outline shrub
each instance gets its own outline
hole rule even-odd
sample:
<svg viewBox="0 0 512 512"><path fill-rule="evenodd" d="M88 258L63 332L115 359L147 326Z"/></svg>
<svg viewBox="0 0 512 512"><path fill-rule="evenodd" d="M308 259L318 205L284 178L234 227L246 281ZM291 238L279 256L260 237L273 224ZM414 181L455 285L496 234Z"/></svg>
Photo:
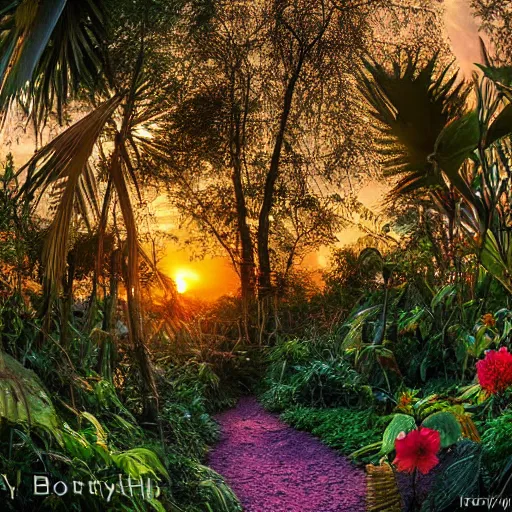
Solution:
<svg viewBox="0 0 512 512"><path fill-rule="evenodd" d="M373 399L372 391L362 376L352 368L348 362L337 354L337 339L326 336L310 340L304 340L294 339L280 343L270 351L268 357L270 364L267 371L261 400L269 410L280 411L298 405L313 407L356 406L365 405L371 403Z"/></svg>
<svg viewBox="0 0 512 512"><path fill-rule="evenodd" d="M320 409L304 407L296 407L285 412L280 416L284 421L295 428L309 432L318 437L327 445L347 455L368 444L376 443L382 439L382 435L389 418L385 416L379 416L372 409L360 410L345 408ZM366 461L370 459L361 458Z"/></svg>
<svg viewBox="0 0 512 512"><path fill-rule="evenodd" d="M484 450L484 459L490 470L491 474L498 475L510 460L512 456L512 411L507 411L498 417L487 422L485 430L482 435L482 442Z"/></svg>

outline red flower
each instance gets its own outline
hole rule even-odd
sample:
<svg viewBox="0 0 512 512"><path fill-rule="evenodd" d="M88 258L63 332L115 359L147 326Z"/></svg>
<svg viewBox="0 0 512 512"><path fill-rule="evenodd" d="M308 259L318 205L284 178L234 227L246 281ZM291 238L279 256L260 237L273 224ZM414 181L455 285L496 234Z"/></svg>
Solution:
<svg viewBox="0 0 512 512"><path fill-rule="evenodd" d="M506 347L502 347L498 351L492 350L487 351L484 359L477 362L476 366L478 379L480 384L483 389L492 394L500 393L512 386L512 356Z"/></svg>
<svg viewBox="0 0 512 512"><path fill-rule="evenodd" d="M399 435L395 442L396 456L393 462L396 466L398 471L412 473L416 468L423 474L427 474L438 464L439 460L436 454L440 449L440 433L436 430L420 427L420 429L411 431L406 435Z"/></svg>

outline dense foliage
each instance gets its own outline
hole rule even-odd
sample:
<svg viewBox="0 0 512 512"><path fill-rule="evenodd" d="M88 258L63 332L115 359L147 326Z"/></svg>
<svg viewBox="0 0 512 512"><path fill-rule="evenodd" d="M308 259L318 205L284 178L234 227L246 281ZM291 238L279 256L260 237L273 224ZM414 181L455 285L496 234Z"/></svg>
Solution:
<svg viewBox="0 0 512 512"><path fill-rule="evenodd" d="M368 502L371 510L452 511L461 496L497 496L512 492L512 144L512 77L509 46L497 34L496 15L506 26L511 12L494 2L472 1L497 47L494 60L482 42L482 61L472 83L461 80L440 33L440 2L297 0L251 2L91 0L16 0L0 4L0 129L19 119L34 127L36 151L20 168L9 153L0 171L0 493L5 510L72 510L238 512L242 506L223 478L207 466L207 453L220 435L213 414L235 405L240 396L255 392L264 406L295 428L308 431L368 470ZM186 232L181 244L193 254L212 250L228 258L239 278L241 289L211 305L180 296L175 282L160 269L156 240L163 234L152 228L148 205L152 193L166 200ZM356 190L367 178L384 180L390 190L380 214L362 205ZM300 266L301 260L324 245L331 247L331 261L321 280ZM365 233L353 246L334 249L338 231L350 225ZM31 492L35 481L50 488L41 495Z"/></svg>

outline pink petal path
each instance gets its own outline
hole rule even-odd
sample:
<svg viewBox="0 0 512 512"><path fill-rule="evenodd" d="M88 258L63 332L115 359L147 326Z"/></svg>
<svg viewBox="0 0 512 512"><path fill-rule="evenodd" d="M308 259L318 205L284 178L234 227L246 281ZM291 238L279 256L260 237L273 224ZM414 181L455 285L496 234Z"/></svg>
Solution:
<svg viewBox="0 0 512 512"><path fill-rule="evenodd" d="M236 408L216 416L221 428L222 438L210 454L209 465L223 476L239 498L246 512L365 512L365 479L363 471L309 434L297 431L280 421L277 416L268 412L253 398L242 398Z"/></svg>

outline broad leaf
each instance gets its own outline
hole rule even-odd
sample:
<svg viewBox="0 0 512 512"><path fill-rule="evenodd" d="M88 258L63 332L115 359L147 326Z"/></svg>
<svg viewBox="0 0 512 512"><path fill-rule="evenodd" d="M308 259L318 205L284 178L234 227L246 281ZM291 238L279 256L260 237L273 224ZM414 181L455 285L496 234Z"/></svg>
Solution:
<svg viewBox="0 0 512 512"><path fill-rule="evenodd" d="M35 373L27 369L8 354L0 353L0 422L19 423L40 428L51 434L61 443L62 439L60 433L59 420L49 396Z"/></svg>
<svg viewBox="0 0 512 512"><path fill-rule="evenodd" d="M475 490L479 477L481 457L481 446L468 440L465 440L458 443L455 448L453 454L450 455L453 459L436 478L429 494L428 500L424 502L420 512L441 512L449 507L456 500L462 496L475 496Z"/></svg>
<svg viewBox="0 0 512 512"><path fill-rule="evenodd" d="M509 104L502 110L488 129L487 133L486 142L487 147L503 137L510 135L512 131L512 104Z"/></svg>
<svg viewBox="0 0 512 512"><path fill-rule="evenodd" d="M461 426L459 422L451 412L442 411L432 414L423 421L422 426L430 429L439 431L441 438L441 447L446 448L456 443L462 435Z"/></svg>
<svg viewBox="0 0 512 512"><path fill-rule="evenodd" d="M489 230L485 235L485 239L481 251L480 258L482 266L510 292L512 293L512 282L509 275L509 271L506 262L503 260L498 243L493 233Z"/></svg>
<svg viewBox="0 0 512 512"><path fill-rule="evenodd" d="M403 414L395 414L391 422L386 429L383 436L383 443L380 454L386 455L395 449L395 442L399 434L402 432L408 433L416 428L416 424L414 418L411 416Z"/></svg>
<svg viewBox="0 0 512 512"><path fill-rule="evenodd" d="M135 448L116 454L112 454L112 459L118 467L124 471L128 475L134 478L138 478L150 475L158 479L158 474L167 478L169 478L167 471L156 454L151 450L144 448Z"/></svg>
<svg viewBox="0 0 512 512"><path fill-rule="evenodd" d="M456 292L456 288L454 284L449 284L440 289L433 298L431 302L431 309L435 309L439 304L449 297L453 297Z"/></svg>

